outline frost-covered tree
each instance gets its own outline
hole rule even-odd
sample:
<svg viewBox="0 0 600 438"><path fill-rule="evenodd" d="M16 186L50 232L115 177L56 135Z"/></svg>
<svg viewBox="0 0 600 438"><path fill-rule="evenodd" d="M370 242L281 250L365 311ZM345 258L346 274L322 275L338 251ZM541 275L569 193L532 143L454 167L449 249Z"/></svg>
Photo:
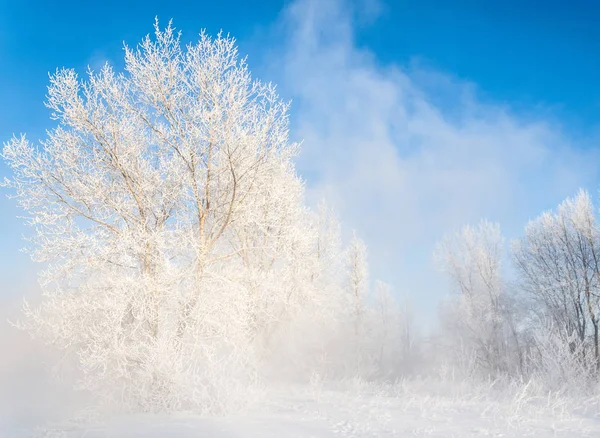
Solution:
<svg viewBox="0 0 600 438"><path fill-rule="evenodd" d="M306 344L310 349L303 351L303 358L296 362L305 364L315 362L309 369L323 375L337 375L345 358L342 357L339 340L345 335L344 328L348 308L343 285L344 278L343 271L344 264L341 239L341 225L334 211L323 199L318 205L315 213L312 217L312 229L315 234L315 238L311 256L304 261L304 265L309 264L310 276L308 280L316 292L319 305L319 312L304 315L306 319L305 324L313 330L302 332L302 339L297 341L296 345Z"/></svg>
<svg viewBox="0 0 600 438"><path fill-rule="evenodd" d="M390 358L398 351L394 351L394 347L400 344L400 340L395 336L397 332L396 328L400 326L397 320L399 313L397 304L393 296L389 285L381 281L377 281L374 290L374 307L373 317L376 328L376 335L373 337L377 340L378 346L377 358L378 368L382 374L387 375L392 372L389 365L391 361Z"/></svg>
<svg viewBox="0 0 600 438"><path fill-rule="evenodd" d="M513 255L523 288L531 302L533 331L552 329L554 333L535 334L535 339L562 339L581 364L572 366L587 368L590 362L596 367L600 366L599 347L600 275L600 231L591 197L584 191L580 191L575 197L566 199L558 208L556 212L547 212L527 225L524 237L513 243ZM552 351L547 349L534 348L533 352ZM549 361L547 357L539 361ZM543 345L551 345L548 341Z"/></svg>
<svg viewBox="0 0 600 438"><path fill-rule="evenodd" d="M72 70L60 69L51 78L47 104L57 125L39 147L20 136L5 145L2 155L15 174L5 185L12 189L33 228L32 256L48 266L42 274L44 297L38 308L25 308L24 328L76 358L82 371L84 387L142 409L175 409L185 406L211 410L221 409L224 400L247 397L236 385L249 385L257 375L258 367L300 324L300 315L326 315L335 308L328 284L336 252L333 234L321 234L314 215L303 206L303 187L291 161L298 148L288 140L288 105L280 100L272 85L253 80L244 60L240 60L233 39L219 35L215 40L202 33L198 42L184 47L171 25L162 30L156 23L154 37L147 36L137 48L125 47L125 72L117 73L108 65L82 79ZM363 267L357 264L357 293L364 288Z"/></svg>
<svg viewBox="0 0 600 438"><path fill-rule="evenodd" d="M398 298L389 285L381 281L376 281L374 286L368 325L370 327L369 340L371 344L371 350L377 377L386 380L393 380L411 374L418 358L417 335L411 304L408 297Z"/></svg>
<svg viewBox="0 0 600 438"><path fill-rule="evenodd" d="M370 360L368 352L365 347L367 342L366 307L366 302L369 292L369 272L367 260L367 248L363 241L357 237L356 233L355 232L345 252L346 274L346 285L349 315L349 322L352 328L352 333L350 337L353 347L353 364L354 372L359 375L366 372Z"/></svg>
<svg viewBox="0 0 600 438"><path fill-rule="evenodd" d="M396 370L396 374L411 374L416 371L416 367L421 361L421 344L422 340L418 329L415 323L415 315L412 301L408 296L404 296L399 301L398 307L399 315L397 319L397 326L399 341L399 354L398 360L399 364Z"/></svg>
<svg viewBox="0 0 600 438"><path fill-rule="evenodd" d="M486 372L507 372L517 362L512 360L515 355L520 355L517 334L510 313L506 311L509 299L506 293L501 270L503 242L498 225L483 221L476 227L467 226L453 236L444 240L437 248L435 257L442 271L448 276L457 295L454 299L446 302L447 306L443 311L443 317L447 331L456 338L452 340L452 348L458 348L457 353L462 361L472 354L477 367Z"/></svg>

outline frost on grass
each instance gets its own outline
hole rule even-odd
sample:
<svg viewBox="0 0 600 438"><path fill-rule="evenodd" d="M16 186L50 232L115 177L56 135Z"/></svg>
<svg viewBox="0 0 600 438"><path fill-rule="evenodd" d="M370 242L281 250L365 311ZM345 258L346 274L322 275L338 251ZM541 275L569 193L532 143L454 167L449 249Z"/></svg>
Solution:
<svg viewBox="0 0 600 438"><path fill-rule="evenodd" d="M403 380L393 384L375 384L358 379L351 379L321 388L318 398L310 386L302 385L273 388L266 403L243 414L217 417L201 417L189 414L143 414L114 417L108 421L93 423L87 426L73 424L44 430L40 437L81 438L129 438L134 437L157 438L168 436L187 437L205 436L234 438L279 436L323 438L336 437L479 437L483 436L512 437L532 436L539 437L592 437L600 434L600 425L592 412L598 408L599 399L572 399L553 394L540 395L532 385L515 387L496 381L475 387L471 381L442 381L437 378Z"/></svg>

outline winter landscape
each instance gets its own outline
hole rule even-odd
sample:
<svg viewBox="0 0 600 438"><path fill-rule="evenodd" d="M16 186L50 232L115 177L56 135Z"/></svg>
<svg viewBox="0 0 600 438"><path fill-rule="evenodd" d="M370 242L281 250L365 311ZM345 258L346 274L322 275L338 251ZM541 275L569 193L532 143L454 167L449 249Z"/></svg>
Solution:
<svg viewBox="0 0 600 438"><path fill-rule="evenodd" d="M600 437L600 152L599 86L571 83L553 92L571 70L549 71L534 83L525 80L544 66L546 37L576 70L600 75L600 67L584 49L600 45L596 7L552 5L542 13L534 3L484 7L465 2L388 3L371 0L299 0L248 6L138 4L126 12L117 2L107 2L102 12L65 2L60 11L41 4L29 23L31 8L0 2L0 57L0 95L7 104L0 118L0 243L0 438L255 437ZM491 76L476 76L505 56L530 56L528 50L542 50L523 67L498 66L499 93ZM535 48L500 41L507 22L533 38ZM438 53L423 42L429 27L439 32ZM474 56L482 37L490 38L483 57ZM456 72L444 59L453 47ZM380 43L397 35L405 46ZM99 25L88 22L98 12Z"/></svg>

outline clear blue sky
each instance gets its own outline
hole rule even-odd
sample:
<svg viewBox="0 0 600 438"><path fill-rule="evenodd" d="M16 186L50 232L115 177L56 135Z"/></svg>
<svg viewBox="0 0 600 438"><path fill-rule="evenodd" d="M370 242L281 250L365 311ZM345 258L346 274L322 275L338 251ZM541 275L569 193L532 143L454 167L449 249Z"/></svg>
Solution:
<svg viewBox="0 0 600 438"><path fill-rule="evenodd" d="M489 1L467 0L391 0L384 2L379 16L375 21L365 20L359 27L358 44L370 49L380 62L405 64L415 59L438 70L476 84L483 98L495 102L507 102L513 107L530 111L539 105L552 108L572 130L584 132L600 124L600 2L589 0L557 1L521 0ZM83 72L86 66L105 60L120 61L123 40L133 45L151 30L155 15L164 22L173 17L175 26L184 32L184 37L193 38L202 27L215 34L220 28L237 38L242 52L250 55L250 60L262 58L264 51L276 48L277 42L267 41L270 28L287 2L282 0L178 1L146 1L0 0L0 141L5 142L14 133L27 132L32 139L39 138L52 123L43 104L49 73L62 65ZM2 198L0 202L0 262L13 260L22 228L18 225L12 203ZM6 175L6 168L0 163L0 178Z"/></svg>
<svg viewBox="0 0 600 438"><path fill-rule="evenodd" d="M359 36L360 43L370 48L382 62L406 62L414 56L442 71L476 83L484 95L496 101L509 101L514 104L533 105L540 103L559 108L573 123L589 124L600 119L600 3L593 0L547 1L527 0L484 1L472 0L391 0L385 3L378 21L363 27ZM150 30L155 15L164 20L173 18L176 26L189 38L203 27L212 33L222 29L234 35L251 56L260 49L254 42L275 19L286 2L281 0L244 1L114 1L91 2L68 0L0 0L0 98L3 105L0 114L0 138L3 142L14 132L40 133L48 125L47 112L42 104L48 72L62 65L82 70L96 58L118 58L124 40L133 45Z"/></svg>

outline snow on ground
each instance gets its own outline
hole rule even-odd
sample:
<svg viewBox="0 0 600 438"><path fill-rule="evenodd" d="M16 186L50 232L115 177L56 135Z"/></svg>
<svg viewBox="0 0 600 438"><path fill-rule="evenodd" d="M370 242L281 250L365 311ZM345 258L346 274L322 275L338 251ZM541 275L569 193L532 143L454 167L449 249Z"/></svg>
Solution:
<svg viewBox="0 0 600 438"><path fill-rule="evenodd" d="M527 386L517 391L498 391L491 389L469 392L458 386L450 386L432 391L424 391L412 383L377 391L360 387L343 390L325 389L315 386L284 391L270 391L260 409L254 409L242 415L226 417L203 418L188 414L126 416L85 426L75 423L45 428L33 436L31 432L11 433L10 437L79 438L206 438L284 437L309 438L346 437L519 437L527 436L544 437L600 437L600 398L572 400L558 396L532 397Z"/></svg>

